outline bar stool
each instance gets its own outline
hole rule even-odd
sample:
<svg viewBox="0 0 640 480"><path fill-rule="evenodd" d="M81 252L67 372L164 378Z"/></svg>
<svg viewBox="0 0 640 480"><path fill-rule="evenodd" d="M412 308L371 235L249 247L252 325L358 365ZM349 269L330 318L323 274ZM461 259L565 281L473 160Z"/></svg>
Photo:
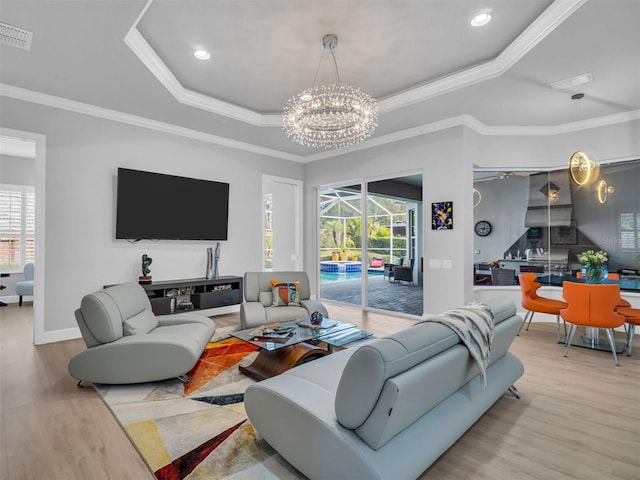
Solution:
<svg viewBox="0 0 640 480"><path fill-rule="evenodd" d="M560 309L567 309L567 303L563 301L537 296L537 290L542 286L537 280L537 275L534 273L521 273L519 278L522 296L522 305L527 311L520 328L520 332L528 319L528 324L526 330L528 330L533 317L536 312L556 315L557 323L557 342L562 344L560 334ZM567 332L565 323L564 327L566 339Z"/></svg>
<svg viewBox="0 0 640 480"><path fill-rule="evenodd" d="M640 309L638 309L627 307L617 308L616 311L619 314L625 317L625 321L628 325L627 334L627 356L631 356L632 344L636 325L640 325Z"/></svg>

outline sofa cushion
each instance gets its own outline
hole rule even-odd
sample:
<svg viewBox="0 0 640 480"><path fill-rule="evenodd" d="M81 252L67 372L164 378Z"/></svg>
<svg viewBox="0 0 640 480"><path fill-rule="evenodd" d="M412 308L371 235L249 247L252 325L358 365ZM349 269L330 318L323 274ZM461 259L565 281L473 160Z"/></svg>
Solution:
<svg viewBox="0 0 640 480"><path fill-rule="evenodd" d="M273 306L300 306L299 283L294 281L290 282L275 280L271 280Z"/></svg>
<svg viewBox="0 0 640 480"><path fill-rule="evenodd" d="M261 305L265 307L269 307L273 305L273 296L272 291L268 291L270 292L259 292L258 300Z"/></svg>
<svg viewBox="0 0 640 480"><path fill-rule="evenodd" d="M123 322L123 332L125 336L132 335L146 334L150 332L158 326L158 322L156 316L149 310L146 309L141 312L128 319Z"/></svg>

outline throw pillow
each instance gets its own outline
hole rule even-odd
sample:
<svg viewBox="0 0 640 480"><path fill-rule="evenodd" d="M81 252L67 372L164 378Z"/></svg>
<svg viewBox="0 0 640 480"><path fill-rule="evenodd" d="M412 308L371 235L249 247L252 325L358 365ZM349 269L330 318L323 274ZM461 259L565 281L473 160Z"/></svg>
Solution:
<svg viewBox="0 0 640 480"><path fill-rule="evenodd" d="M404 261L404 257L397 257L396 261L396 265L401 266L402 266Z"/></svg>
<svg viewBox="0 0 640 480"><path fill-rule="evenodd" d="M299 291L299 282L285 282L277 280L271 280L273 302L272 306L300 306Z"/></svg>
<svg viewBox="0 0 640 480"><path fill-rule="evenodd" d="M158 326L158 322L156 316L149 310L145 310L123 322L123 332L125 336L140 334L147 334Z"/></svg>

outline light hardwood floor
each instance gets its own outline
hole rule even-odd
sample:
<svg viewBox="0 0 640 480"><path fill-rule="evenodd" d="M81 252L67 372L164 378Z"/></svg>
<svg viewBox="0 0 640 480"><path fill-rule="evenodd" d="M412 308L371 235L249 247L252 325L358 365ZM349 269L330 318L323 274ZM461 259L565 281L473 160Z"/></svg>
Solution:
<svg viewBox="0 0 640 480"><path fill-rule="evenodd" d="M562 356L563 347L555 342L555 324L534 323L529 331L516 338L511 350L525 363L526 374L516 383L523 397L517 400L506 394L453 446L419 478L424 479L574 479L579 480L640 479L640 340L634 357L620 356L621 367L614 366L611 354L573 347L568 358ZM11 305L0 309L0 480L58 479L62 480L149 479L153 477L107 408L90 387L78 388L66 369L69 358L85 348L81 339L34 347L31 343L31 307L27 303L22 307ZM352 322L380 336L406 327L414 321L328 304L331 317ZM217 318L220 325L238 322L236 314Z"/></svg>

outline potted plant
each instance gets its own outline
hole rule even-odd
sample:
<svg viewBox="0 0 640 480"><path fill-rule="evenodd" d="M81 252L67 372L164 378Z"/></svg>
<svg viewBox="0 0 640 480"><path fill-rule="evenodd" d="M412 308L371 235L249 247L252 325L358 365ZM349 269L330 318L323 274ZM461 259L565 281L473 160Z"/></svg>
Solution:
<svg viewBox="0 0 640 480"><path fill-rule="evenodd" d="M593 250L588 250L577 256L578 260L583 266L582 271L582 275L586 283L602 283L608 278L608 270L605 264L608 260L607 253L601 250L597 251Z"/></svg>
<svg viewBox="0 0 640 480"><path fill-rule="evenodd" d="M333 250L332 253L332 257L331 255L332 261L338 261L340 257L339 258L339 254L338 250Z"/></svg>
<svg viewBox="0 0 640 480"><path fill-rule="evenodd" d="M343 247L340 252L340 260L343 261L347 261L348 259L348 251Z"/></svg>

